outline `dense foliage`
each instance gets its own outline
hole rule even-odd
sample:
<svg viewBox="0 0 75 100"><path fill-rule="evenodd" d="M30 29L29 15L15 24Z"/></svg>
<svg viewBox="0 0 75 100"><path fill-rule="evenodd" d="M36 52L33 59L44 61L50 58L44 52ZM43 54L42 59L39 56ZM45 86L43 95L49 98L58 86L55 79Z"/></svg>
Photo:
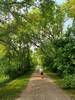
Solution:
<svg viewBox="0 0 75 100"><path fill-rule="evenodd" d="M0 65L1 71L7 75L11 78L17 77L26 73L31 69L32 64L31 55L30 46L31 46L30 42L31 38L30 40L30 34L28 27L29 23L27 23L27 16L29 16L28 14L28 10L30 6L32 3L32 1L31 0L29 1L24 2L26 1L19 2L14 0L7 1L1 0L0 3L0 9L1 7L0 12L0 44L2 44L5 48L5 53L1 53L1 55L4 55L0 57L0 63L1 63ZM3 47L0 49L4 51L4 48ZM23 9L23 7L24 7L26 8ZM22 9L22 12L21 10Z"/></svg>
<svg viewBox="0 0 75 100"><path fill-rule="evenodd" d="M64 4L60 6L59 4L58 6L54 0L24 0L20 1L16 0L0 0L0 49L0 71L4 74L10 77L10 78L14 78L24 74L31 70L31 67L32 69L34 65L39 64L48 69L51 71L55 72L62 77L66 77L64 79L65 82L67 75L69 78L66 79L71 79L70 78L70 75L73 74L74 76L75 72L75 19L74 8L75 10L74 3L75 2L74 0L70 0L68 1ZM66 21L70 19L71 17L72 22L72 26L68 26L67 29L64 29L65 26L64 25ZM32 52L31 47L33 47L35 48L35 52Z"/></svg>

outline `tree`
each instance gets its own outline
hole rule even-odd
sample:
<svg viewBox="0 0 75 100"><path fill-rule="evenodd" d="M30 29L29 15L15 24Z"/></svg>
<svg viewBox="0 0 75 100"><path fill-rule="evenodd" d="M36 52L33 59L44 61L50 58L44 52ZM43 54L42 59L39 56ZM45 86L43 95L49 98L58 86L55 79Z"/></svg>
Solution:
<svg viewBox="0 0 75 100"><path fill-rule="evenodd" d="M73 0L67 0L67 2L63 4L63 7L65 11L68 15L69 17L74 18L75 16L75 12L74 14L75 8L75 1Z"/></svg>

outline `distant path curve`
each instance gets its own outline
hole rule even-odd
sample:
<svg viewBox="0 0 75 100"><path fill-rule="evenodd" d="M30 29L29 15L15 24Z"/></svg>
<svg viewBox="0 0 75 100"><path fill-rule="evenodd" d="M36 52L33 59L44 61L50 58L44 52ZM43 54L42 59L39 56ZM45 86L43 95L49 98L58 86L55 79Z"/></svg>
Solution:
<svg viewBox="0 0 75 100"><path fill-rule="evenodd" d="M63 90L62 90L57 86L54 84L53 80L47 77L46 77L43 79L41 79L40 75L36 72L34 73L33 74L28 85L26 89L23 90L19 98L15 99L18 100L71 100L69 96L66 95L68 94L65 94Z"/></svg>

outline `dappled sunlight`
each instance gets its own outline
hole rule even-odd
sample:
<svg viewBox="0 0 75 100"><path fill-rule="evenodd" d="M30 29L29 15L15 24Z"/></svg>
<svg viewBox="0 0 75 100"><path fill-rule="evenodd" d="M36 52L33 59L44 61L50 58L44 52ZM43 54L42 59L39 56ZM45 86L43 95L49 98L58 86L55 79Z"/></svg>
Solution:
<svg viewBox="0 0 75 100"><path fill-rule="evenodd" d="M54 83L56 81L54 80L53 80L50 78L44 73L43 78L42 77L40 74L40 73L35 72L33 75L33 76L30 81L39 81L37 80L42 81L40 80L44 81L43 80L47 82Z"/></svg>
<svg viewBox="0 0 75 100"><path fill-rule="evenodd" d="M34 77L30 80L32 81L33 80L41 80L43 78L39 77Z"/></svg>
<svg viewBox="0 0 75 100"><path fill-rule="evenodd" d="M44 77L45 81L52 83L55 83L53 82L55 81L50 78L45 78Z"/></svg>

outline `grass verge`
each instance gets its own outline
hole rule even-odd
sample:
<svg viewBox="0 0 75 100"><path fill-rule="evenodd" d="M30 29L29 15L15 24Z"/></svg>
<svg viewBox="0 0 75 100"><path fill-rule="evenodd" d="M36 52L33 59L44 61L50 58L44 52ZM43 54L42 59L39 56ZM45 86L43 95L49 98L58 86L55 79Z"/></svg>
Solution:
<svg viewBox="0 0 75 100"><path fill-rule="evenodd" d="M17 78L14 80L10 82L5 84L5 86L1 87L0 88L0 100L15 100L16 96L17 98L20 92L21 93L22 90L25 89L25 88L27 85L31 75L25 75L23 76L22 76L18 78Z"/></svg>
<svg viewBox="0 0 75 100"><path fill-rule="evenodd" d="M49 72L51 71L46 70L45 72L48 76L54 80L54 84L55 83L67 93L72 99L73 100L75 100L75 89L63 89L62 86L62 78L60 77L55 73Z"/></svg>

